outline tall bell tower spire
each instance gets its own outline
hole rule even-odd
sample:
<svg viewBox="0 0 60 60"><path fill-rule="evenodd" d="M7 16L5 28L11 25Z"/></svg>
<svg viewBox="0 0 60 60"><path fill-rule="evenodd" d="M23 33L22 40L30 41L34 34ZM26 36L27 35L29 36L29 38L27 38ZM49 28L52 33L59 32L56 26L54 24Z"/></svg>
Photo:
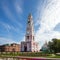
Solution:
<svg viewBox="0 0 60 60"><path fill-rule="evenodd" d="M27 25L26 32L26 37L25 41L34 41L34 31L33 20L32 14L30 13L28 17Z"/></svg>
<svg viewBox="0 0 60 60"><path fill-rule="evenodd" d="M34 31L33 18L31 12L28 16L27 25L26 30L25 41L22 41L21 44L21 51L24 52L35 52L39 51L38 48L38 43L34 41Z"/></svg>

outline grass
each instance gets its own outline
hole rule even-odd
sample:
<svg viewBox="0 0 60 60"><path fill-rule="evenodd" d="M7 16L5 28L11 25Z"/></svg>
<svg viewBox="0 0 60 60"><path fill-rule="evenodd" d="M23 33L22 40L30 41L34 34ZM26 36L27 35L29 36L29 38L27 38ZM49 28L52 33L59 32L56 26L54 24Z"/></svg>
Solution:
<svg viewBox="0 0 60 60"><path fill-rule="evenodd" d="M60 56L56 56L58 55L54 56L46 56L46 58L60 58Z"/></svg>
<svg viewBox="0 0 60 60"><path fill-rule="evenodd" d="M22 56L35 57L40 57L53 58L60 58L60 56L56 55L48 54L40 52L12 52L14 53L10 52L5 53L7 52L2 52L4 53L0 53L0 57L13 57L18 56Z"/></svg>

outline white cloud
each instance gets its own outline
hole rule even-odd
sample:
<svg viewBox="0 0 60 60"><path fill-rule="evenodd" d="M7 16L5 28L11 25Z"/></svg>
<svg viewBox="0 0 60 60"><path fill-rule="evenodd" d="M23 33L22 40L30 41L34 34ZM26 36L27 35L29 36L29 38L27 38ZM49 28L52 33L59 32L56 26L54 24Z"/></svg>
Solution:
<svg viewBox="0 0 60 60"><path fill-rule="evenodd" d="M8 2L3 1L2 6L2 8L5 14L9 21L13 22L14 23L20 27L22 27L22 25L17 19L15 15L13 14L14 12L13 13L8 5ZM23 12L22 11L22 8L18 8L21 6L17 3L15 6L16 9L20 11L18 12L16 13L18 13L20 14L18 15L19 14L17 14L20 18L20 15L22 13L19 13L20 12ZM15 10L15 9L14 8L14 10ZM21 10L20 10L20 9L21 9Z"/></svg>
<svg viewBox="0 0 60 60"><path fill-rule="evenodd" d="M9 31L11 28L12 27L8 24L3 22L0 22L0 26L1 26L6 30L7 30L8 33Z"/></svg>
<svg viewBox="0 0 60 60"><path fill-rule="evenodd" d="M14 40L8 38L0 37L0 45L2 44L6 44L15 43L19 43L14 41Z"/></svg>
<svg viewBox="0 0 60 60"><path fill-rule="evenodd" d="M45 5L41 7L45 7L43 9L45 9L41 11L42 13L42 15L40 19L42 19L38 21L40 22L36 23L40 25L40 26L36 33L36 39L35 37L36 41L37 41L37 40L41 42L42 43L41 46L45 41L45 40L49 41L50 40L53 38L60 38L60 32L56 31L54 31L55 26L59 23L60 23L60 0L47 0L49 3L45 6ZM38 13L37 17L38 17L40 13ZM40 5L39 4L39 6L40 6ZM39 8L39 7L38 6L38 8ZM38 12L39 12L39 11L38 10Z"/></svg>
<svg viewBox="0 0 60 60"><path fill-rule="evenodd" d="M15 0L15 1L14 5L17 13L19 14L23 12L22 7L22 1L19 0Z"/></svg>
<svg viewBox="0 0 60 60"><path fill-rule="evenodd" d="M4 22L0 22L0 26L1 26L6 30L4 31L10 32L10 30L14 31L18 33L19 33L20 29L16 27L12 26L14 25L9 25L9 24Z"/></svg>
<svg viewBox="0 0 60 60"><path fill-rule="evenodd" d="M16 3L15 6L17 13L22 13L22 9L18 3Z"/></svg>

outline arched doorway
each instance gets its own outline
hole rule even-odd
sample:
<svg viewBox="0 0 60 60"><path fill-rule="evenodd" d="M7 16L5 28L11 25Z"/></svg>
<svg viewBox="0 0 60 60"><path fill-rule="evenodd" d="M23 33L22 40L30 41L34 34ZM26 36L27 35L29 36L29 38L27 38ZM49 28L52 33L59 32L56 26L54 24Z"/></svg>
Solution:
<svg viewBox="0 0 60 60"><path fill-rule="evenodd" d="M24 52L27 52L27 46L24 46Z"/></svg>

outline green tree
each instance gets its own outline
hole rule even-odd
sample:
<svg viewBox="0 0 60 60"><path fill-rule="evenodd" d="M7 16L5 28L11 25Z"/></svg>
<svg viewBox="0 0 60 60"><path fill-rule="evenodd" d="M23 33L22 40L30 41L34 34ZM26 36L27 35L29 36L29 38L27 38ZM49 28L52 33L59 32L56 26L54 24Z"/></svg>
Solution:
<svg viewBox="0 0 60 60"><path fill-rule="evenodd" d="M56 53L60 52L60 39L55 39L57 38L53 39L51 40L53 41L49 41L48 44L49 49L51 53Z"/></svg>

